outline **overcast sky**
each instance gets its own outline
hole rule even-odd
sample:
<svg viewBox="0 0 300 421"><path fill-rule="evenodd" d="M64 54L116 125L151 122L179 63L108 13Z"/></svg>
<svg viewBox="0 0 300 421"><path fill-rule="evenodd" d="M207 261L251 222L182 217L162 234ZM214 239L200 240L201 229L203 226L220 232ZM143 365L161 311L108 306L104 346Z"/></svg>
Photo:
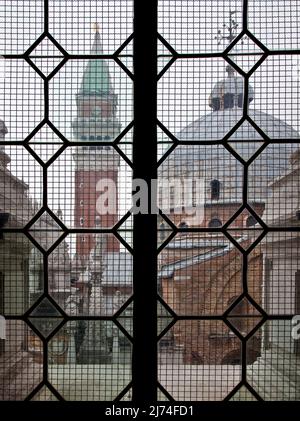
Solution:
<svg viewBox="0 0 300 421"><path fill-rule="evenodd" d="M92 23L99 22L104 53L112 53L126 40L133 30L133 2L124 0L104 1L78 1L50 0L49 31L70 54L89 54L93 40ZM220 59L178 60L158 83L158 117L174 134L192 121L212 111L208 106L208 97L215 82L225 76L225 63ZM229 10L236 10L236 20L241 25L242 9L242 0L232 1L174 1L160 0L159 5L159 31L178 52L213 52L222 51L224 44L219 45L214 38L217 32L229 19ZM22 60L6 60L5 80L0 80L1 93L0 100L0 118L4 119L9 131L6 140L23 140L43 118L43 85L40 76ZM298 56L279 55L264 62L251 79L255 92L255 99L251 106L274 115L299 129L299 99ZM249 30L270 49L299 49L298 26L300 6L298 1L254 1L249 1ZM1 25L0 54L18 54L24 52L43 31L43 0L26 1L0 0L0 21ZM76 114L75 95L78 89L86 62L73 60L60 70L50 84L50 119L67 138L72 139L71 123ZM74 166L72 162L71 151L67 150L49 169L49 205L55 211L60 205L65 215L65 222L72 226L74 191ZM12 156L11 170L30 185L31 195L40 202L42 193L39 166L34 159L15 147L6 147L7 152ZM109 66L114 86L119 98L118 117L124 129L132 119L132 81L113 61L109 61ZM121 214L130 203L130 182L131 174L128 167L123 162L120 175ZM35 54L56 55L57 51L49 43L35 50ZM258 52L257 48L245 39L244 45L237 46L234 52ZM49 143L58 140L45 130L36 137L36 141ZM252 65L258 57L251 56L238 62L243 66ZM44 156L60 145L35 149ZM158 60L159 69L167 62L166 58ZM59 62L59 58L49 62L49 68ZM167 54L166 50L159 44L159 53ZM130 45L125 53L132 53ZM42 65L42 61L36 61L36 65ZM131 60L125 61L130 68Z"/></svg>

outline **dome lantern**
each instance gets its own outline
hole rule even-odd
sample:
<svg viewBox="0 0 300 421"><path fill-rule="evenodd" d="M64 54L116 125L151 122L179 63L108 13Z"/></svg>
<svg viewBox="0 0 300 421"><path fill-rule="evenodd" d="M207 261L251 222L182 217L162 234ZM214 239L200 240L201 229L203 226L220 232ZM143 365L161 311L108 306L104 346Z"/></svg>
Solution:
<svg viewBox="0 0 300 421"><path fill-rule="evenodd" d="M209 98L209 105L214 111L218 111L227 109L238 108L243 108L244 86L244 78L237 76L234 70L231 66L227 66L226 70L228 74L227 78L224 79L216 83ZM248 102L249 104L253 101L254 97L254 91L251 85L249 85L248 96Z"/></svg>

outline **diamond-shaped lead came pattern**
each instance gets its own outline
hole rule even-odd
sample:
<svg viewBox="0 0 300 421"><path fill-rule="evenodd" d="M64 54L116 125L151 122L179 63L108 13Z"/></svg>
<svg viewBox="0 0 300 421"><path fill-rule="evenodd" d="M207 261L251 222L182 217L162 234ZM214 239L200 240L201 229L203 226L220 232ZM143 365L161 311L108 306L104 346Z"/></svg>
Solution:
<svg viewBox="0 0 300 421"><path fill-rule="evenodd" d="M237 302L232 310L227 314L227 319L232 326L244 337L248 335L257 325L262 320L262 315L246 297L243 298Z"/></svg>
<svg viewBox="0 0 300 421"><path fill-rule="evenodd" d="M158 148L157 153L157 157L159 161L167 152L173 145L174 143L163 131L160 127L157 127Z"/></svg>
<svg viewBox="0 0 300 421"><path fill-rule="evenodd" d="M157 47L158 49L158 54L157 65L158 73L160 73L168 64L173 57L172 53L169 50L159 39L158 41Z"/></svg>
<svg viewBox="0 0 300 421"><path fill-rule="evenodd" d="M256 229L250 232L247 230L240 229L242 230L235 231L237 230L227 230L227 232L232 239L239 244L239 246L246 250L254 243L263 232L263 230L261 229Z"/></svg>
<svg viewBox="0 0 300 421"><path fill-rule="evenodd" d="M118 56L118 58L122 63L129 70L132 75L134 71L133 60L133 40L132 40L123 48Z"/></svg>
<svg viewBox="0 0 300 421"><path fill-rule="evenodd" d="M241 210L241 211L230 224L228 228L229 230L235 227L245 227L250 228L261 229L263 228L259 222L258 221L256 216L254 212L252 214L251 209L252 208L248 208L251 210L245 209ZM237 232L240 233L240 230Z"/></svg>
<svg viewBox="0 0 300 421"><path fill-rule="evenodd" d="M242 229L237 231L235 230L227 230L227 232L232 239L239 244L239 246L246 250L256 241L263 232L263 230L261 229L256 229L250 232L246 229Z"/></svg>
<svg viewBox="0 0 300 421"><path fill-rule="evenodd" d="M173 317L166 308L159 300L157 303L157 314L158 318L157 325L157 334L160 335L163 330L172 322L173 318ZM168 335L168 331L165 336L169 336L170 336L170 332L169 335Z"/></svg>
<svg viewBox="0 0 300 421"><path fill-rule="evenodd" d="M63 54L59 50L52 42L48 37L45 37L29 55L30 59L39 69L46 77L58 66L63 59Z"/></svg>
<svg viewBox="0 0 300 421"><path fill-rule="evenodd" d="M30 148L38 155L41 160L45 163L62 147L63 142L52 130L46 123L34 136L29 142Z"/></svg>
<svg viewBox="0 0 300 421"><path fill-rule="evenodd" d="M257 400L247 387L244 385L242 385L230 399L230 401L257 401Z"/></svg>
<svg viewBox="0 0 300 421"><path fill-rule="evenodd" d="M173 235L174 231L172 227L169 224L166 219L162 219L157 221L157 245L159 249L163 243L164 243ZM160 196L158 192L158 204L160 204Z"/></svg>
<svg viewBox="0 0 300 421"><path fill-rule="evenodd" d="M64 319L60 318L46 318L40 317L36 318L30 317L29 319L30 321L35 327L44 337L45 338L47 338L62 321Z"/></svg>
<svg viewBox="0 0 300 421"><path fill-rule="evenodd" d="M43 298L43 299L33 310L30 315L29 320L42 335L46 338L50 335L53 331L63 320L62 315L59 311L47 298Z"/></svg>
<svg viewBox="0 0 300 421"><path fill-rule="evenodd" d="M132 388L130 388L121 399L121 401L131 401L132 399Z"/></svg>
<svg viewBox="0 0 300 421"><path fill-rule="evenodd" d="M263 146L263 142L249 142L243 141L243 142L239 144L232 142L233 143L228 143L234 151L238 153L238 154L243 160L245 162L249 161L256 152Z"/></svg>
<svg viewBox="0 0 300 421"><path fill-rule="evenodd" d="M250 160L251 158L263 144L264 140L260 134L257 131L248 121L244 121L241 125L228 139L228 143L233 150L238 153L239 156L246 162Z"/></svg>
<svg viewBox="0 0 300 421"><path fill-rule="evenodd" d="M129 215L123 222L119 228L118 231L118 233L128 245L132 248L133 246L133 216L131 215Z"/></svg>
<svg viewBox="0 0 300 421"><path fill-rule="evenodd" d="M133 318L132 320L133 312L133 303L131 302L126 306L117 319L121 326L126 330L128 334L132 336L133 334Z"/></svg>
<svg viewBox="0 0 300 421"><path fill-rule="evenodd" d="M58 401L58 399L50 390L45 384L34 396L31 400L32 401Z"/></svg>
<svg viewBox="0 0 300 421"><path fill-rule="evenodd" d="M61 236L63 233L63 231L49 213L45 211L31 227L30 226L29 232L30 234L44 250L48 250Z"/></svg>
<svg viewBox="0 0 300 421"><path fill-rule="evenodd" d="M42 300L32 311L30 314L30 317L46 317L44 318L52 317L57 318L62 317L62 315L58 309L51 303L49 299L45 297Z"/></svg>
<svg viewBox="0 0 300 421"><path fill-rule="evenodd" d="M251 70L259 60L262 56L264 52L255 42L246 35L239 40L232 48L229 52L228 56L235 64L239 66L240 69L246 73L250 72Z"/></svg>
<svg viewBox="0 0 300 421"><path fill-rule="evenodd" d="M255 215L251 213L248 209L243 209L230 224L227 229L227 234L245 250L247 250L256 240L263 232L263 228L257 219Z"/></svg>

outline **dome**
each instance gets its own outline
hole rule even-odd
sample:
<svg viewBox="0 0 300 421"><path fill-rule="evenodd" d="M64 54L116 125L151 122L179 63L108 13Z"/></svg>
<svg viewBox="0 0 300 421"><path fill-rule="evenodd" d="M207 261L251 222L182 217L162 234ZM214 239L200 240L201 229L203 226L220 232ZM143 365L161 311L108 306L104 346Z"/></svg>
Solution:
<svg viewBox="0 0 300 421"><path fill-rule="evenodd" d="M175 149L160 166L159 175L167 178L181 176L199 177L205 179L205 185L209 186L211 180L218 179L221 184L221 191L220 200L230 200L241 201L242 197L243 175L243 165L227 150L221 145L214 145L213 141L222 140L228 133L243 117L243 112L241 108L235 107L212 112L202 117L190 124L176 135L180 141L196 141L200 143L196 145L179 145ZM270 139L282 140L288 143L271 144L249 165L248 193L249 201L264 201L269 192L268 183L283 172L287 167L290 156L297 148L297 144L288 144L289 139L300 139L299 133L286 123L268 114L253 109L247 114ZM246 119L229 138L228 143L246 162L261 145L264 140L252 125ZM206 144L201 145L202 140Z"/></svg>
<svg viewBox="0 0 300 421"><path fill-rule="evenodd" d="M239 108L232 108L210 113L200 118L187 126L177 134L177 138L182 141L209 141L222 140L228 133L243 117L243 110ZM263 132L271 139L289 140L291 138L296 138L300 139L299 133L289 125L282 121L268 114L254 109L250 109L248 115ZM251 124L246 121L230 136L230 140L247 140L252 141L256 140L260 141L263 140L261 136Z"/></svg>

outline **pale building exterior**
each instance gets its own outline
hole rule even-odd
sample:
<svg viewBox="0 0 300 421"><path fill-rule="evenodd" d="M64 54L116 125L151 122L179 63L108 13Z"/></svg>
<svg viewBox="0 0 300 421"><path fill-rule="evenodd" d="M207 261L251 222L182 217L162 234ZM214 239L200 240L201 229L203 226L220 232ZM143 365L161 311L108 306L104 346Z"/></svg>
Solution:
<svg viewBox="0 0 300 421"><path fill-rule="evenodd" d="M250 368L249 375L251 382L263 399L270 400L300 400L300 354L299 339L294 338L292 332L293 326L291 317L300 314L300 264L299 260L300 238L299 230L294 232L274 232L267 235L261 245L264 258L263 297L263 306L269 315L287 315L287 320L274 320L267 322L263 330L263 336L261 358ZM300 201L299 197L300 185L300 152L298 148L290 157L289 165L285 172L271 182L272 193L267 201L264 214L265 220L270 227L300 227Z"/></svg>
<svg viewBox="0 0 300 421"><path fill-rule="evenodd" d="M44 268L42 254L26 235L21 233L7 232L0 237L0 315L5 317L10 316L21 316L33 306L36 301L44 292ZM31 392L41 379L42 373L42 344L39 338L29 327L26 323L20 320L5 320L5 339L0 339L0 369L1 373L0 390L0 400L22 400ZM4 147L0 147L0 218L1 228L23 228L32 219L39 209L39 205L32 202L29 193L29 186L22 180L11 173L9 166L11 159ZM64 308L66 298L71 294L70 283L71 267L67 244L63 240L48 258L48 270L49 294ZM43 213L31 227L30 234L43 250L48 250L61 235L58 225L47 213ZM48 314L52 312L50 302L43 301L42 305L38 305L30 314L39 315L43 311ZM4 122L0 119L0 139L4 139L7 129ZM36 325L42 332L49 327L49 321L44 319L41 324Z"/></svg>

